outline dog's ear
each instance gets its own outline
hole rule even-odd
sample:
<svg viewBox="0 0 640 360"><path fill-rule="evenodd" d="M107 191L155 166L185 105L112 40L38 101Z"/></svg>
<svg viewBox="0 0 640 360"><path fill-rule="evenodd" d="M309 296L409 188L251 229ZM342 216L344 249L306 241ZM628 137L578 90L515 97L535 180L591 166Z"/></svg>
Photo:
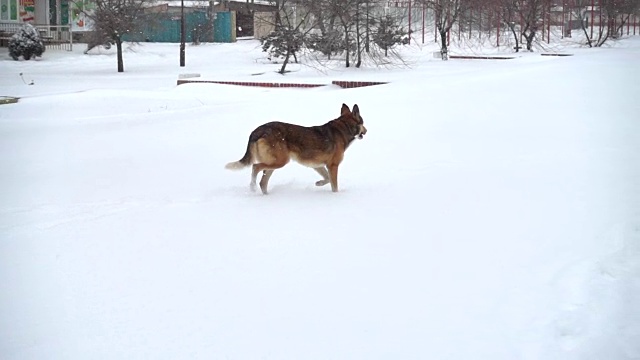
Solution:
<svg viewBox="0 0 640 360"><path fill-rule="evenodd" d="M354 104L352 112L354 116L358 116L359 114L359 108L357 104Z"/></svg>
<svg viewBox="0 0 640 360"><path fill-rule="evenodd" d="M343 103L342 105L341 112L341 116L343 115L347 115L351 114L351 112L347 105Z"/></svg>

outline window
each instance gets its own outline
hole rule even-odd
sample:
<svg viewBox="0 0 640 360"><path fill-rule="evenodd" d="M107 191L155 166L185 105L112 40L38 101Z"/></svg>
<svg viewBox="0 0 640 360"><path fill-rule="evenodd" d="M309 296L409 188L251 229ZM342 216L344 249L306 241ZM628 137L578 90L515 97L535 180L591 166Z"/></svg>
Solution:
<svg viewBox="0 0 640 360"><path fill-rule="evenodd" d="M0 20L5 20L18 21L18 0L0 0Z"/></svg>

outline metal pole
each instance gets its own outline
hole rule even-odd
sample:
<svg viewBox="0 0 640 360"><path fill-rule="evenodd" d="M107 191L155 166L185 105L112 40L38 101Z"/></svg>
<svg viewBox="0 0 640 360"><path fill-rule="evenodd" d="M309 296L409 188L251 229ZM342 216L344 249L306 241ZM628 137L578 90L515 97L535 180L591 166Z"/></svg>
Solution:
<svg viewBox="0 0 640 360"><path fill-rule="evenodd" d="M434 16L433 17L435 21L434 22L434 42L438 43L438 35L439 33L437 27L436 13L434 8L433 12Z"/></svg>
<svg viewBox="0 0 640 360"><path fill-rule="evenodd" d="M412 35L411 26L412 19L411 15L412 9L411 4L413 0L409 0L408 7L409 14L408 15L408 29L409 35L408 40L408 44L411 44L411 39Z"/></svg>
<svg viewBox="0 0 640 360"><path fill-rule="evenodd" d="M61 1L59 0L57 1L56 2L56 25L61 26L62 24L62 12Z"/></svg>
<svg viewBox="0 0 640 360"><path fill-rule="evenodd" d="M544 41L545 35L545 20L546 20L544 12L544 5L542 5L542 13L543 11L542 18L542 29L541 31L542 41Z"/></svg>
<svg viewBox="0 0 640 360"><path fill-rule="evenodd" d="M479 40L483 39L482 38L482 33L483 29L482 24L482 17L483 13L484 12L480 11L478 23L479 35Z"/></svg>
<svg viewBox="0 0 640 360"><path fill-rule="evenodd" d="M524 22L523 17L521 12L520 15L520 41L521 45L523 41L522 39L523 35Z"/></svg>
<svg viewBox="0 0 640 360"><path fill-rule="evenodd" d="M488 17L487 22L488 22L487 26L488 32L488 38L490 41L490 37L492 32L491 26L493 25L493 10L492 10L488 12Z"/></svg>
<svg viewBox="0 0 640 360"><path fill-rule="evenodd" d="M601 35L602 33L602 28L603 30L602 21L602 7L600 3L599 6L599 30Z"/></svg>
<svg viewBox="0 0 640 360"><path fill-rule="evenodd" d="M627 18L627 34L629 37L630 33L630 18Z"/></svg>
<svg viewBox="0 0 640 360"><path fill-rule="evenodd" d="M180 58L180 67L184 67L185 65L185 37L186 39L185 32L185 27L184 6L184 0L181 0L181 27Z"/></svg>
<svg viewBox="0 0 640 360"><path fill-rule="evenodd" d="M562 7L562 16L561 35L561 39L565 38L564 37L565 29L565 8L566 4L563 0Z"/></svg>
<svg viewBox="0 0 640 360"><path fill-rule="evenodd" d="M551 16L551 4L549 4L548 12L547 31L547 39L548 45L550 42L550 34Z"/></svg>
<svg viewBox="0 0 640 360"><path fill-rule="evenodd" d="M593 35L594 19L594 12L595 0L592 0L591 11L591 32L590 39L593 39Z"/></svg>
<svg viewBox="0 0 640 360"><path fill-rule="evenodd" d="M448 8L447 13L447 22L445 23L449 28L449 30L447 32L447 46L450 46L450 38L451 26L448 24L450 20L450 11Z"/></svg>
<svg viewBox="0 0 640 360"><path fill-rule="evenodd" d="M572 1L571 7L569 13L569 18L568 23L569 29L568 33L570 38L572 37L572 18L573 10L575 7L575 3L574 5Z"/></svg>
<svg viewBox="0 0 640 360"><path fill-rule="evenodd" d="M423 3L422 8L422 42L424 45L425 39L425 6Z"/></svg>
<svg viewBox="0 0 640 360"><path fill-rule="evenodd" d="M473 38L472 37L472 25L473 11L474 10L470 9L469 18L467 22L469 27L469 39Z"/></svg>
<svg viewBox="0 0 640 360"><path fill-rule="evenodd" d="M501 16L499 13L497 16L497 34L496 47L499 47L500 35L500 24Z"/></svg>
<svg viewBox="0 0 640 360"><path fill-rule="evenodd" d="M73 37L72 18L72 8L70 5L68 8L69 15L68 13L69 25L68 27L69 31L69 51L73 51ZM62 37L62 27L60 27L59 30L60 31L59 36Z"/></svg>

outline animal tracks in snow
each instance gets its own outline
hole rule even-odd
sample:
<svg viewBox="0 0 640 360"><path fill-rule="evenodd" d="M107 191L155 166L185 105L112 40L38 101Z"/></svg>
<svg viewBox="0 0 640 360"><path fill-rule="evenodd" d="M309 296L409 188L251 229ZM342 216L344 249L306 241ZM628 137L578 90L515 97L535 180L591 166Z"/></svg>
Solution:
<svg viewBox="0 0 640 360"><path fill-rule="evenodd" d="M200 199L141 199L137 198L123 199L116 201L103 201L76 203L61 205L42 205L26 208L10 208L0 209L0 231L9 234L16 232L26 231L27 229L45 231L60 227L99 220L103 218L120 215L127 212L145 208L155 208L183 204L208 202L207 197Z"/></svg>

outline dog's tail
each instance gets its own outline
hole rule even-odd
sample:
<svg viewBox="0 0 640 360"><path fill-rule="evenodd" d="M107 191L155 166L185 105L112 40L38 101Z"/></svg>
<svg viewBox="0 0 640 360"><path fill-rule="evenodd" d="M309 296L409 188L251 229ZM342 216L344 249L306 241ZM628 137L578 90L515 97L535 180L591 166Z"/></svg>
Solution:
<svg viewBox="0 0 640 360"><path fill-rule="evenodd" d="M252 145L256 142L251 139L250 140L247 145L247 149L243 157L239 161L231 162L227 164L226 164L225 168L231 170L239 170L251 165L252 163Z"/></svg>

